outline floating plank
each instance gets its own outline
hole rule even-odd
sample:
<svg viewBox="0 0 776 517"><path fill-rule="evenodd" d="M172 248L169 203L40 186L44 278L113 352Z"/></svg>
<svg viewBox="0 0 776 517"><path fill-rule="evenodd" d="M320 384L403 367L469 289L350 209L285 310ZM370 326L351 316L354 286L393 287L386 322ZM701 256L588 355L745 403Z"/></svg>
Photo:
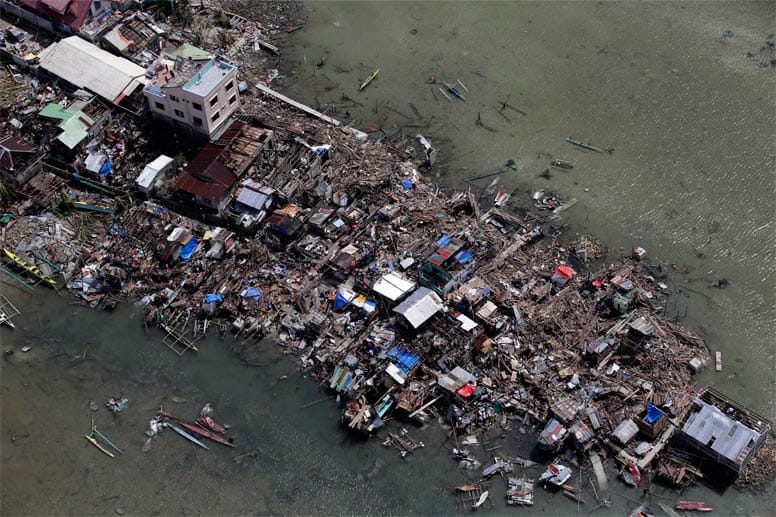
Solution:
<svg viewBox="0 0 776 517"><path fill-rule="evenodd" d="M340 126L341 122L318 111L305 105L293 100L261 83L257 83L256 87L264 93L284 102L306 113L335 126Z"/></svg>

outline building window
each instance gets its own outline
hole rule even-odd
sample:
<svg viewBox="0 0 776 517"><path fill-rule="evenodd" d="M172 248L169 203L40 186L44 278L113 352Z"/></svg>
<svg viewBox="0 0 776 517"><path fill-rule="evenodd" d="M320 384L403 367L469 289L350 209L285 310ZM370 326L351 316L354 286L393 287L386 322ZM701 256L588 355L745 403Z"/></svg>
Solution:
<svg viewBox="0 0 776 517"><path fill-rule="evenodd" d="M225 90L228 91L230 91L234 86L234 81L230 81L226 86Z"/></svg>
<svg viewBox="0 0 776 517"><path fill-rule="evenodd" d="M171 95L170 96L170 100L172 100L174 102L179 102L179 98L177 96Z"/></svg>
<svg viewBox="0 0 776 517"><path fill-rule="evenodd" d="M210 106L213 107L218 101L219 100L217 95L210 100Z"/></svg>
<svg viewBox="0 0 776 517"><path fill-rule="evenodd" d="M198 103L192 103L193 108L197 110L202 111L202 105Z"/></svg>
<svg viewBox="0 0 776 517"><path fill-rule="evenodd" d="M193 117L193 124L196 126L201 126L203 125L203 121L201 118L197 117Z"/></svg>
<svg viewBox="0 0 776 517"><path fill-rule="evenodd" d="M165 106L164 104L159 102L155 102L155 105L158 110L162 110L163 111L165 110Z"/></svg>
<svg viewBox="0 0 776 517"><path fill-rule="evenodd" d="M220 118L220 114L219 112L215 112L211 118L211 122L212 120L214 122Z"/></svg>
<svg viewBox="0 0 776 517"><path fill-rule="evenodd" d="M175 109L174 111L175 115L181 118L184 118L185 116L183 112L181 110Z"/></svg>
<svg viewBox="0 0 776 517"><path fill-rule="evenodd" d="M236 93L230 97L229 102L230 105L235 103L237 99Z"/></svg>

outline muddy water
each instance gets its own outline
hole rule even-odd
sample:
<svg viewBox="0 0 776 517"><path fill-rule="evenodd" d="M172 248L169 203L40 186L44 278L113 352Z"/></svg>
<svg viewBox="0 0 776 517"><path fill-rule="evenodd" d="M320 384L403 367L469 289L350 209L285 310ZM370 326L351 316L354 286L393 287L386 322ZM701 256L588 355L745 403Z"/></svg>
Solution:
<svg viewBox="0 0 776 517"><path fill-rule="evenodd" d="M774 417L774 285L773 70L759 68L744 52L758 50L773 29L773 3L509 3L377 2L312 4L309 29L295 33L299 77L287 81L286 88L302 102L340 104L361 126L423 124L444 158L437 171L441 182L460 187L467 177L500 169L511 158L518 168L501 176L522 203L539 187L579 199L563 218L576 230L603 234L613 250L643 244L654 259L677 264L671 282L678 289L670 308L706 334L713 349L722 349L725 367L722 373L706 372L699 382L710 382L759 411ZM3 283L1 291L23 310L15 331L0 327L0 344L18 351L0 364L0 510L4 514L388 514L450 514L457 511L449 488L468 480L446 453L450 446L437 426L410 432L427 446L405 461L376 441L354 442L338 426L336 405L313 382L297 374L294 360L280 356L272 344L262 344L259 368L242 365L226 341L210 335L198 355L178 357L162 345L159 331L146 332L130 306L121 306L114 314L84 310L44 291L32 296ZM195 416L205 402L213 402L217 420L231 424L239 447L235 452L214 444L209 451L197 450L168 430L152 440L149 452L142 452L148 420L160 404L186 418ZM730 489L722 495L701 487L688 490L681 497L711 502L719 515L773 515L774 488L753 497ZM534 508L505 508L500 480L491 484L496 514L577 515L577 505L561 495L537 490ZM98 428L126 452L114 461L104 456L83 439L93 417ZM613 507L594 514L624 515L641 494L611 479ZM428 75L465 84L467 101L449 102L424 81ZM115 422L104 407L93 413L86 404L123 393L131 402ZM515 425L498 451L528 453L533 439ZM568 135L615 151L601 155L578 150L562 141ZM572 171L553 170L550 181L539 177L551 156L575 162ZM707 283L725 275L732 283L725 291L709 289ZM359 94L359 82L380 66L380 77ZM587 504L578 513L594 508L592 488L582 479ZM672 503L678 495L658 489L656 502ZM484 462L492 454L479 447L472 451ZM506 109L499 115L499 100L527 113ZM235 456L246 451L254 454L238 463ZM33 348L26 355L17 350L25 344ZM351 105L342 93L364 105ZM313 68L327 54L326 64Z"/></svg>
<svg viewBox="0 0 776 517"><path fill-rule="evenodd" d="M466 178L502 170L501 180L514 192L517 203L529 204L532 191L556 191L578 203L563 215L572 235L585 230L603 237L615 254L641 244L653 260L671 264L674 297L668 310L705 334L713 350L723 351L724 372L701 377L768 416L775 417L776 311L776 173L776 69L758 65L776 56L761 50L775 26L773 2L368 2L312 2L309 28L294 34L296 68L282 84L296 99L330 110L362 129L372 125L391 132L395 125L410 137L419 129L439 147L441 162L435 173L441 183L454 187L467 187ZM446 99L438 89L445 82L456 85L468 100ZM569 136L612 152L584 151L564 141ZM570 171L548 167L552 157L575 163ZM381 74L361 92L360 83L377 67ZM731 281L727 290L712 289L708 285L721 277ZM517 170L503 168L511 158ZM487 186L490 177L474 185ZM541 176L549 168L550 179Z"/></svg>

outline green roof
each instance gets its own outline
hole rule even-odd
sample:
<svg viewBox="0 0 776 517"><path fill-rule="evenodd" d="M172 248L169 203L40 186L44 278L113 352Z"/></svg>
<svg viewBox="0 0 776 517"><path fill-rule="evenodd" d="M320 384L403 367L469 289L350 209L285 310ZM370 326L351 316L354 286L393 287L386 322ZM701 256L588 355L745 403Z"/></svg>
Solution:
<svg viewBox="0 0 776 517"><path fill-rule="evenodd" d="M199 60L206 60L211 58L212 56L210 53L202 49L187 43L184 43L176 50L172 53L173 56L182 58L186 59Z"/></svg>
<svg viewBox="0 0 776 517"><path fill-rule="evenodd" d="M39 115L50 118L61 120L58 126L63 131L56 138L71 150L88 136L88 130L94 122L93 120L80 110L88 103L84 101L76 101L71 104L69 109L62 108L59 104L51 103L44 107L39 113Z"/></svg>

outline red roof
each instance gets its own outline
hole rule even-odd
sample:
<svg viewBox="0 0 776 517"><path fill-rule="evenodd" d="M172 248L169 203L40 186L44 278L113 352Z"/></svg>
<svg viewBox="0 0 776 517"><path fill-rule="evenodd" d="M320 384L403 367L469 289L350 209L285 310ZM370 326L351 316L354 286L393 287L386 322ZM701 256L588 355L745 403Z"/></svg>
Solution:
<svg viewBox="0 0 776 517"><path fill-rule="evenodd" d="M42 15L50 18L60 23L68 26L75 31L80 31L88 15L91 3L91 0L20 0L20 4Z"/></svg>
<svg viewBox="0 0 776 517"><path fill-rule="evenodd" d="M228 193L238 180L238 176L219 159L224 155L228 155L228 149L223 145L219 145L211 142L205 145L185 168L176 180L175 185L177 189L203 199L213 202L220 200ZM235 120L218 141L229 141L240 133L244 123Z"/></svg>

